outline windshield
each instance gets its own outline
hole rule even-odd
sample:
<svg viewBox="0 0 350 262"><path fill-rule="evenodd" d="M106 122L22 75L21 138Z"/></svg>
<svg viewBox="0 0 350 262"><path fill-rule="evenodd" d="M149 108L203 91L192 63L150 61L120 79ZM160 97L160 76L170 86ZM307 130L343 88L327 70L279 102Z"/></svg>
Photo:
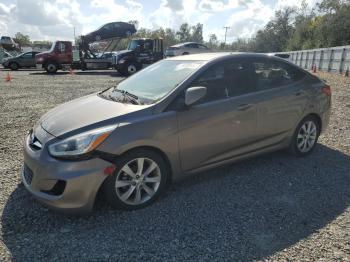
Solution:
<svg viewBox="0 0 350 262"><path fill-rule="evenodd" d="M193 61L171 60L164 60L147 67L138 73L119 83L115 91L113 87L105 92L107 92L106 97L117 99L120 94L118 91L124 91L137 97L143 103L150 103L155 102L163 98L174 89L191 74L206 62L204 61Z"/></svg>
<svg viewBox="0 0 350 262"><path fill-rule="evenodd" d="M54 51L56 44L56 42L53 42L49 51L47 52L51 52L50 53Z"/></svg>
<svg viewBox="0 0 350 262"><path fill-rule="evenodd" d="M128 47L127 49L130 50L135 50L137 47L139 45L143 42L139 40L133 40L129 42Z"/></svg>

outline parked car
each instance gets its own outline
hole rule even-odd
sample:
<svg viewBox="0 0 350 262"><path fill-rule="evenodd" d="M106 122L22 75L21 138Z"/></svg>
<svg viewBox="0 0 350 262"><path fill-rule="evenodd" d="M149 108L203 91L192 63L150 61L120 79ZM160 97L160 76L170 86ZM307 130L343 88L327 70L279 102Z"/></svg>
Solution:
<svg viewBox="0 0 350 262"><path fill-rule="evenodd" d="M103 40L117 37L120 38L124 38L130 36L136 32L136 29L134 25L129 23L121 22L111 22L113 23L108 23L102 26L98 29L84 36L83 37L83 41L91 42Z"/></svg>
<svg viewBox="0 0 350 262"><path fill-rule="evenodd" d="M14 57L6 59L2 64L4 68L9 68L12 70L17 70L21 68L27 68L36 67L35 56L37 54L41 52L26 52Z"/></svg>
<svg viewBox="0 0 350 262"><path fill-rule="evenodd" d="M166 49L165 56L168 57L183 55L195 54L200 53L206 53L210 52L210 49L207 47L205 45L193 42L186 42L188 43L183 43L171 46Z"/></svg>
<svg viewBox="0 0 350 262"><path fill-rule="evenodd" d="M9 51L14 51L19 49L19 46L11 37L7 36L2 36L0 39L0 45L5 49Z"/></svg>
<svg viewBox="0 0 350 262"><path fill-rule="evenodd" d="M0 50L0 60L1 64L7 60L8 59L12 57L13 56L9 53L3 50Z"/></svg>
<svg viewBox="0 0 350 262"><path fill-rule="evenodd" d="M170 182L197 172L272 151L286 149L298 156L304 156L312 152L322 131L326 129L329 119L331 103L331 89L317 77L281 58L261 54L213 53L183 56L162 60L149 66L109 89L77 99L53 109L41 118L27 137L24 146L24 164L22 179L25 186L39 201L52 208L67 212L91 211L97 192L101 192L112 206L129 210L141 208L155 201Z"/></svg>

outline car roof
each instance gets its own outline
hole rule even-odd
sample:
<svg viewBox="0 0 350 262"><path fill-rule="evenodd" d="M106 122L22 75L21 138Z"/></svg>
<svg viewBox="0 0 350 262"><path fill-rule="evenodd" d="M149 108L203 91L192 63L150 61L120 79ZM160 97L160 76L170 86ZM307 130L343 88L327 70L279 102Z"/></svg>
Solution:
<svg viewBox="0 0 350 262"><path fill-rule="evenodd" d="M172 47L178 47L190 44L198 44L202 45L202 44L195 42L183 42L185 43L181 43L173 45Z"/></svg>
<svg viewBox="0 0 350 262"><path fill-rule="evenodd" d="M202 61L209 61L224 57L236 57L245 58L252 57L257 58L276 57L274 56L269 54L255 53L234 52L213 52L209 53L204 53L188 55L170 57L165 60L187 60L191 61L192 60L197 61L201 60Z"/></svg>

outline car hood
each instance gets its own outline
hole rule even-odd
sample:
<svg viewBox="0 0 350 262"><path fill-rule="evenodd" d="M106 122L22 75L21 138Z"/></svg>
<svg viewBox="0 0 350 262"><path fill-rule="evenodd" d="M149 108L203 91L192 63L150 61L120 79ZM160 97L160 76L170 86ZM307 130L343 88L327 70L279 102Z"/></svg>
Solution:
<svg viewBox="0 0 350 262"><path fill-rule="evenodd" d="M132 53L134 51L132 50L122 50L115 52L114 55L119 55L117 56L129 53Z"/></svg>
<svg viewBox="0 0 350 262"><path fill-rule="evenodd" d="M108 120L113 121L113 123L118 123L116 118L134 112L139 111L150 106L148 105L135 105L116 102L99 97L97 94L92 94L61 105L51 110L41 117L39 124L49 133L54 136L58 137L72 131L89 126L97 125L102 122L108 122Z"/></svg>

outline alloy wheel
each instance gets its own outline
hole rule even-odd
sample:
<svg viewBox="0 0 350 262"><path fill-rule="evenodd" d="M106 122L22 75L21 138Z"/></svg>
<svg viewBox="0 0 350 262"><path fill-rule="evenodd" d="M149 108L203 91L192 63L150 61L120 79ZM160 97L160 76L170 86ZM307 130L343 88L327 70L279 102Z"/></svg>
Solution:
<svg viewBox="0 0 350 262"><path fill-rule="evenodd" d="M316 124L312 121L306 121L300 128L297 137L297 146L300 151L300 152L304 153L308 152L312 149L315 144L317 137L317 128Z"/></svg>
<svg viewBox="0 0 350 262"><path fill-rule="evenodd" d="M115 187L116 193L119 199L126 204L131 205L139 205L144 203L150 200L157 192L159 188L161 180L161 172L158 164L154 161L148 158L137 158L130 161L121 168L117 175L115 183Z"/></svg>

